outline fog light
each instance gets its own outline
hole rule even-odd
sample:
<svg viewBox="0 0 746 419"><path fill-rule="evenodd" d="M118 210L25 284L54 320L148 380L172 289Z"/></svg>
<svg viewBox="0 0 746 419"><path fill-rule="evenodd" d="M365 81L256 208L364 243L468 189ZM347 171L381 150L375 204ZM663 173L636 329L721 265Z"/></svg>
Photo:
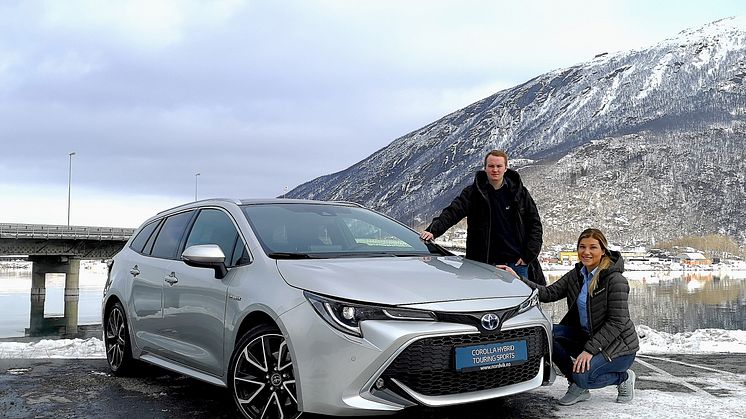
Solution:
<svg viewBox="0 0 746 419"><path fill-rule="evenodd" d="M342 316L347 320L354 320L355 316L355 308L353 307L344 307L342 310Z"/></svg>
<svg viewBox="0 0 746 419"><path fill-rule="evenodd" d="M376 389L381 390L384 388L385 384L385 382L383 378L378 378L376 381L375 385Z"/></svg>

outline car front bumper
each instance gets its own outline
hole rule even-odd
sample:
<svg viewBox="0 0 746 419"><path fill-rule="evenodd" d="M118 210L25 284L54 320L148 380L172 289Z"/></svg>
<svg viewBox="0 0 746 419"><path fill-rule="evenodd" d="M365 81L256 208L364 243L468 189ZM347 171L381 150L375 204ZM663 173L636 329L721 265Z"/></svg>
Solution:
<svg viewBox="0 0 746 419"><path fill-rule="evenodd" d="M369 320L361 323L363 338L344 334L332 328L320 318L309 304L301 304L281 316L295 365L299 407L305 412L336 415L377 415L396 412L415 405L442 406L471 402L506 396L536 388L546 381L550 360L551 324L537 307L505 321L498 334L482 335L474 325L445 322L381 320ZM467 372L455 372L452 355L454 346L512 339L528 335L529 359L525 364L487 371Z"/></svg>

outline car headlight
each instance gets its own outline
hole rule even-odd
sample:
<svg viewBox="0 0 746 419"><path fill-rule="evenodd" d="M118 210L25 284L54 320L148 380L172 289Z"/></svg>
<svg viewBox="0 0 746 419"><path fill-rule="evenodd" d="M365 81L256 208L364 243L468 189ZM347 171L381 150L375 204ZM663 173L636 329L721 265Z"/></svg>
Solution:
<svg viewBox="0 0 746 419"><path fill-rule="evenodd" d="M538 305L539 303L538 289L533 289L532 293L525 301L521 303L518 309L518 314L522 313Z"/></svg>
<svg viewBox="0 0 746 419"><path fill-rule="evenodd" d="M362 337L360 322L367 320L397 320L420 321L436 321L436 316L432 312L381 306L368 305L336 300L306 291L304 291L304 295L319 315L330 325L336 329L347 334Z"/></svg>

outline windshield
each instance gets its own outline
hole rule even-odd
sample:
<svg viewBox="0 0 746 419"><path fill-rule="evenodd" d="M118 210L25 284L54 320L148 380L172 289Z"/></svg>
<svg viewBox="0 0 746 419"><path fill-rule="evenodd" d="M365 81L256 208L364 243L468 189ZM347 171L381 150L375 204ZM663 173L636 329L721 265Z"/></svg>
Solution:
<svg viewBox="0 0 746 419"><path fill-rule="evenodd" d="M356 207L316 204L294 203L264 204L244 205L242 209L267 255L274 258L289 258L293 259L308 258L405 256L441 255L445 253L435 245L422 243L417 233L393 220L367 209Z"/></svg>

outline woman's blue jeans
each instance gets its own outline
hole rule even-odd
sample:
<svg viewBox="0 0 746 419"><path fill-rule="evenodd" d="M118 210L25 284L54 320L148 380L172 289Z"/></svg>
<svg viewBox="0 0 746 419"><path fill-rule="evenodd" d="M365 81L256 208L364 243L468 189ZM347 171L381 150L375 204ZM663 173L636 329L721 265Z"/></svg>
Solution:
<svg viewBox="0 0 746 419"><path fill-rule="evenodd" d="M592 357L589 369L584 373L576 373L572 372L573 362L572 358L576 358L584 349L585 343L588 339L588 335L582 329L574 328L559 324L555 324L553 328L553 361L570 383L574 383L581 388L588 389L593 389L620 384L626 380L628 376L627 371L633 363L635 358L634 354L616 357L609 362L600 352Z"/></svg>

